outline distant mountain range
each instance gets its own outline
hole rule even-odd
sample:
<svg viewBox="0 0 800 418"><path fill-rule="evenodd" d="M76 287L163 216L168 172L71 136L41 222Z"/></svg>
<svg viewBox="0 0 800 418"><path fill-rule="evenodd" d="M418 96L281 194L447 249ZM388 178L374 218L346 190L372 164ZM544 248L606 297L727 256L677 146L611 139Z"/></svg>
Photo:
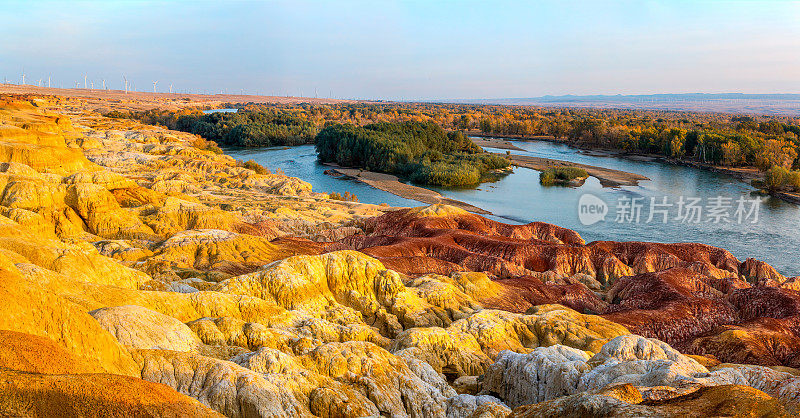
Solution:
<svg viewBox="0 0 800 418"><path fill-rule="evenodd" d="M754 94L732 93L684 93L680 94L612 95L567 95L555 96L551 95L528 98L469 99L446 101L450 103L462 103L567 107L580 107L678 111L735 113L759 115L788 116L800 116L800 94Z"/></svg>

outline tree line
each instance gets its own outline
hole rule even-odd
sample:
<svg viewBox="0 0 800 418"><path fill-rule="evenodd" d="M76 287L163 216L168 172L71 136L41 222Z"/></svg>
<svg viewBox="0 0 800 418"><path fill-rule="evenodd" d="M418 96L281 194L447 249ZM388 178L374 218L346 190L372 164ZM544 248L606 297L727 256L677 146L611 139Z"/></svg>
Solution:
<svg viewBox="0 0 800 418"><path fill-rule="evenodd" d="M132 114L132 117L145 123L165 126L171 129L192 133L225 146L256 147L289 146L311 144L319 130L315 123L291 112L278 108L265 107L257 109L245 109L235 112L224 112L204 113L198 110L179 112L172 112L160 110L149 110Z"/></svg>
<svg viewBox="0 0 800 418"><path fill-rule="evenodd" d="M730 167L753 166L765 172L777 166L790 172L800 170L800 119L787 117L743 116L723 114L649 110L582 109L576 108L544 108L516 106L420 103L380 103L306 104L233 104L223 105L240 108L238 113L204 114L198 110L185 110L177 112L150 111L129 115L136 119L194 133L223 145L254 146L291 145L311 143L324 128L337 124L348 124L358 127L374 124L415 122L436 124L445 130L523 137L544 135L553 137L575 146L611 149L626 152L656 154L676 159ZM791 181L776 187L791 189Z"/></svg>

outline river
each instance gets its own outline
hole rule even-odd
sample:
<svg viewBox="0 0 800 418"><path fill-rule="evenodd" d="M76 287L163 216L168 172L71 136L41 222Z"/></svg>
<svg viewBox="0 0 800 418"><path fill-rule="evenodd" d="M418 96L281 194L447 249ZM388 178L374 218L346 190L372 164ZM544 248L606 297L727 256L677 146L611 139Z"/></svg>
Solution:
<svg viewBox="0 0 800 418"><path fill-rule="evenodd" d="M516 167L513 173L496 182L483 184L473 189L449 189L433 188L445 196L472 204L492 212L494 219L509 223L546 222L575 230L588 242L596 240L670 242L699 242L727 249L741 260L751 257L765 261L787 276L800 275L800 207L771 197L761 197L761 203L752 203L754 187L728 175L652 161L635 161L619 157L590 155L566 145L544 141L513 141L525 151L510 151L516 154L537 156L611 168L643 175L651 179L634 186L603 188L597 179L591 177L580 187L544 187L538 183L539 171ZM225 149L226 154L241 160L252 159L274 171L279 169L288 175L298 177L312 184L314 191L355 193L361 202L397 206L420 206L419 202L402 198L354 181L334 178L323 173L327 168L316 162L316 154L312 145L287 148ZM584 194L593 194L609 207L605 219L590 225L584 224L578 214L579 201ZM695 223L696 218L679 220L679 202L682 196L687 204L691 199L699 198L700 222ZM665 203L673 206L656 206L655 217L648 223L652 197L657 205ZM736 212L739 198L745 199L740 223ZM641 205L638 223L631 208ZM506 150L487 149L498 153ZM669 219L663 223L665 211Z"/></svg>

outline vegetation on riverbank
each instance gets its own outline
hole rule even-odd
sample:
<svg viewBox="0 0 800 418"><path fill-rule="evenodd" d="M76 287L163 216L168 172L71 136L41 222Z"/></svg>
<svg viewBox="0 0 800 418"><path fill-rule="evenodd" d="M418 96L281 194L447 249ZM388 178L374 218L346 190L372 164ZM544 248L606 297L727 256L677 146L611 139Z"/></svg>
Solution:
<svg viewBox="0 0 800 418"><path fill-rule="evenodd" d="M160 110L150 110L133 114L129 116L145 123L165 126L171 129L192 133L222 145L248 147L289 146L313 143L314 138L319 130L315 123L286 109L265 106L257 109L242 110L237 112L216 112L207 114L197 110L190 112L171 112ZM123 115L113 115L119 117Z"/></svg>
<svg viewBox="0 0 800 418"><path fill-rule="evenodd" d="M341 194L337 192L333 192L328 195L329 199L343 201L359 202L358 198L355 194L348 192L350 191L346 191L342 194Z"/></svg>
<svg viewBox="0 0 800 418"><path fill-rule="evenodd" d="M539 179L542 186L563 185L569 185L576 181L581 182L588 177L587 171L581 168L575 167L553 167L541 172Z"/></svg>
<svg viewBox="0 0 800 418"><path fill-rule="evenodd" d="M764 173L774 167L800 170L800 119L787 117L743 116L719 114L664 111L552 108L509 106L447 104L348 103L324 105L236 105L240 112L204 114L197 109L178 112L149 111L119 116L136 118L145 122L194 133L223 145L254 146L290 145L313 143L316 134L328 126L346 123L358 128L382 123L396 124L411 123L434 124L446 130L527 137L543 135L559 138L573 146L662 155L680 161L727 167L756 167ZM426 184L473 184L480 181L482 171L479 166L490 166L494 163L480 156L467 158L467 164L461 164L462 158L454 160L442 151L443 157L433 154L419 160L394 162L365 161L365 165L374 166L386 165L380 171L405 175L418 182ZM419 163L412 170L408 165L409 161Z"/></svg>
<svg viewBox="0 0 800 418"><path fill-rule="evenodd" d="M403 123L384 123L372 124L360 127L349 124L335 124L324 129L316 136L316 147L319 160L323 162L331 162L344 166L362 168L366 170L401 175L416 183L439 186L452 187L475 185L488 178L498 170L508 168L511 164L506 158L484 152L461 133L456 131L446 132L435 123L405 122Z"/></svg>
<svg viewBox="0 0 800 418"><path fill-rule="evenodd" d="M248 160L244 162L238 161L239 165L245 168L252 170L258 174L272 174L269 170L253 160Z"/></svg>
<svg viewBox="0 0 800 418"><path fill-rule="evenodd" d="M774 166L765 172L764 180L760 183L756 182L754 185L758 187L764 188L770 191L779 191L800 192L800 170L789 170L783 167L778 166Z"/></svg>

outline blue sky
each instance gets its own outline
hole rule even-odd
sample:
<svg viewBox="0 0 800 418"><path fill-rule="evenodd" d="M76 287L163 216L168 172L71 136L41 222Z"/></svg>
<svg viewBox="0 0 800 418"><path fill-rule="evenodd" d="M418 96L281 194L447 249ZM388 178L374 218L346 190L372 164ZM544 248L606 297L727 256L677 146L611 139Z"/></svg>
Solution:
<svg viewBox="0 0 800 418"><path fill-rule="evenodd" d="M18 82L23 65L30 81L51 75L55 86L70 87L85 74L99 86L103 77L112 88L121 88L123 73L141 90L152 90L152 81L157 79L160 92L167 89L215 92L223 91L286 95L320 96L401 99L534 97L549 94L631 94L697 92L800 93L800 2L782 1L384 1L33 1L2 0L0 7L0 76Z"/></svg>

